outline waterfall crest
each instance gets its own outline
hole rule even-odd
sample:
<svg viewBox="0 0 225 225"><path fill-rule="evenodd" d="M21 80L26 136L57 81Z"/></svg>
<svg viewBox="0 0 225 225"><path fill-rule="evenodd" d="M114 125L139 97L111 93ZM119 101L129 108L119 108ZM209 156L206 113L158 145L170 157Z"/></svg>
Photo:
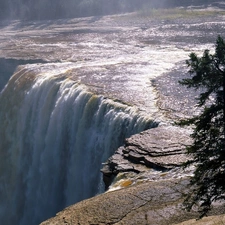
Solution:
<svg viewBox="0 0 225 225"><path fill-rule="evenodd" d="M86 86L66 77L66 73L51 73L43 71L35 72L23 67L18 69L0 95L1 110L0 115L0 152L1 156L0 171L0 221L4 224L18 224L23 225L28 223L34 225L54 215L68 205L93 196L104 190L100 172L101 166L123 142L125 138L153 126L154 122L145 116L141 115L137 109L90 92Z"/></svg>

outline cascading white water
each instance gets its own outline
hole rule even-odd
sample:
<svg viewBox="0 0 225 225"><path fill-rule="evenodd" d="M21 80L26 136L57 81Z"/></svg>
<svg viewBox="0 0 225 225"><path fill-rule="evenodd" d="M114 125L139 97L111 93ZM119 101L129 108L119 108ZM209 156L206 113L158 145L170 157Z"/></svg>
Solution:
<svg viewBox="0 0 225 225"><path fill-rule="evenodd" d="M100 170L102 164L123 142L126 137L155 125L150 119L143 116L134 108L94 94L88 91L87 87L66 77L62 72L56 74L42 71L36 72L22 68L12 77L0 96L1 109L0 114L0 153L1 157L0 170L0 218L1 224L35 225L71 204L95 195L103 191L103 187Z"/></svg>

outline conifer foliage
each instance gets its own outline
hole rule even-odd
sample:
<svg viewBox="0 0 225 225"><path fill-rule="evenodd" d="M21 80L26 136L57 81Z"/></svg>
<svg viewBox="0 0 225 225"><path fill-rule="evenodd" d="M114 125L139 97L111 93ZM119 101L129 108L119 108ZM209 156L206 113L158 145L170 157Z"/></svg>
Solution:
<svg viewBox="0 0 225 225"><path fill-rule="evenodd" d="M184 79L180 81L181 84L191 88L199 89L201 93L197 98L198 106L202 108L202 110L200 114L189 119L184 120L179 123L182 125L189 125L193 126L193 132L192 136L193 140L193 144L187 148L187 153L192 156L192 160L188 161L185 165L185 167L194 163L195 167L194 175L191 180L192 191L187 196L184 203L187 210L191 210L193 206L197 206L200 213L200 217L205 216L212 206L212 203L218 200L225 200L225 43L222 37L218 36L215 47L215 54L210 54L209 50L205 50L202 57L198 57L195 53L191 53L188 61L186 62L189 68L189 71L191 78Z"/></svg>

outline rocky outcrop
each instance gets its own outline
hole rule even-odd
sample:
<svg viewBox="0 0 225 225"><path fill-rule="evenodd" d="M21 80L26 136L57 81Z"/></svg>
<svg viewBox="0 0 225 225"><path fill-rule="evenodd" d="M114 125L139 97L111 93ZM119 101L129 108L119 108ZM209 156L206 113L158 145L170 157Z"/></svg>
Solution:
<svg viewBox="0 0 225 225"><path fill-rule="evenodd" d="M67 208L60 212L54 217L40 224L43 225L60 225L64 224L77 225L167 225L180 223L198 217L197 211L187 212L182 209L182 204L184 196L189 190L189 179L184 172L179 170L180 165L189 158L185 154L185 147L191 143L189 136L190 132L186 130L172 126L160 126L133 136L127 139L124 147L119 148L117 152L111 157L105 165L102 171L109 185L112 177L116 177L109 190L105 193L80 202ZM213 209L212 214L220 214L224 213L224 207L220 205ZM119 189L115 188L117 183L121 183Z"/></svg>
<svg viewBox="0 0 225 225"><path fill-rule="evenodd" d="M142 132L127 139L124 146L119 148L111 158L107 162L104 166L102 170L106 187L110 185L111 180L120 172L131 172L138 173L149 172L149 168L161 171L166 171L176 167L180 167L182 163L188 160L188 157L185 153L186 146L190 145L191 141L190 136L190 131L180 128L173 126L161 126L156 128L155 128Z"/></svg>

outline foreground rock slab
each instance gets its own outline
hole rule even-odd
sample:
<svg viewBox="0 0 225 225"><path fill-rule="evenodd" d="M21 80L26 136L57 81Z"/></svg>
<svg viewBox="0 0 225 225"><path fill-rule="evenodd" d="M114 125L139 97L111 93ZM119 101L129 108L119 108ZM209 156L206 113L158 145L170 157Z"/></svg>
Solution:
<svg viewBox="0 0 225 225"><path fill-rule="evenodd" d="M116 191L106 193L81 202L67 208L56 215L56 217L52 218L41 224L42 225L62 225L60 224L83 225L90 224L94 225L113 224L142 225L150 224L154 225L161 224L159 225L169 224L174 221L179 222L185 220L185 214L179 208L184 190L187 184L187 180L178 180L176 181L171 181L149 182L133 186ZM193 218L194 214L187 216L187 218Z"/></svg>
<svg viewBox="0 0 225 225"><path fill-rule="evenodd" d="M183 194L186 192L186 188L188 183L188 179L180 179L176 180L166 180L154 182L148 182L132 186L127 188L105 193L95 197L81 202L67 208L59 213L54 217L40 224L43 225L60 225L64 224L75 225L166 225L180 223L187 220L193 219L197 217L197 213L193 212L189 213L183 210L182 209ZM220 213L222 209L217 209L214 213Z"/></svg>

